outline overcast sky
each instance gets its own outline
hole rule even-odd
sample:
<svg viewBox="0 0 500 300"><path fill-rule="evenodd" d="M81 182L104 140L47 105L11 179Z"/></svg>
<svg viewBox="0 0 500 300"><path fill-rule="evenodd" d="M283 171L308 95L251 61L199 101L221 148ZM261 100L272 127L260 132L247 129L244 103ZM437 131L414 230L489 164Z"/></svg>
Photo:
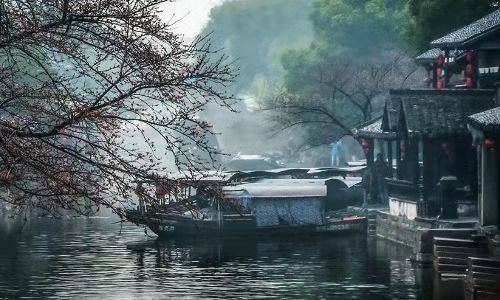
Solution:
<svg viewBox="0 0 500 300"><path fill-rule="evenodd" d="M226 0L178 0L171 3L166 3L162 6L163 16L167 22L174 15L174 20L181 19L175 26L175 29L180 33L184 34L187 39L191 39L199 33L209 19L210 9L215 6L225 1Z"/></svg>

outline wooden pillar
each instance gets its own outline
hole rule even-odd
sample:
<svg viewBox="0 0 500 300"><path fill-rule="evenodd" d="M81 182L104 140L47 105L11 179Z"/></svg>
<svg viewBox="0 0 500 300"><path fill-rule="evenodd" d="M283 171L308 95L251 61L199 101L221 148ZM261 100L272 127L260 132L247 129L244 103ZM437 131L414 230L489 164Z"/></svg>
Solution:
<svg viewBox="0 0 500 300"><path fill-rule="evenodd" d="M437 74L436 76L437 70L437 65L438 64L434 63L432 65L432 88L436 89L437 87Z"/></svg>
<svg viewBox="0 0 500 300"><path fill-rule="evenodd" d="M369 167L373 166L374 162L374 154L375 142L373 139L369 139L371 140L368 140L370 146L368 147L366 155L367 162L367 166Z"/></svg>
<svg viewBox="0 0 500 300"><path fill-rule="evenodd" d="M397 163L396 170L396 178L398 179L402 179L402 172L401 167L402 169L401 160L402 156L401 151L401 140L398 138L397 137L396 144L396 165Z"/></svg>
<svg viewBox="0 0 500 300"><path fill-rule="evenodd" d="M498 198L499 194L498 179L498 153L496 148L488 148L483 143L481 146L481 183L480 185L482 189L480 201L480 217L481 225L496 225L499 223L498 212Z"/></svg>
<svg viewBox="0 0 500 300"><path fill-rule="evenodd" d="M411 162L410 173L411 178L415 186L417 186L420 177L419 156L419 140L415 138L411 138L409 142L408 161Z"/></svg>
<svg viewBox="0 0 500 300"><path fill-rule="evenodd" d="M408 156L408 160L411 164L410 171L411 177L416 195L413 195L418 198L417 203L417 216L425 216L425 205L424 198L421 192L423 191L420 168L419 163L419 150L420 140L416 138L409 139Z"/></svg>
<svg viewBox="0 0 500 300"><path fill-rule="evenodd" d="M392 140L388 140L387 143L387 154L388 164L390 171L390 177L393 178L393 151L392 147L393 143Z"/></svg>
<svg viewBox="0 0 500 300"><path fill-rule="evenodd" d="M449 65L450 67L449 58L449 50L445 50L445 59L444 68L445 72L444 85L445 88L448 88L449 84L450 77L451 77L449 73L450 70Z"/></svg>
<svg viewBox="0 0 500 300"><path fill-rule="evenodd" d="M427 139L421 139L422 151L422 158L423 166L421 169L419 181L419 194L420 200L423 205L423 215L429 217L435 217L437 212L435 207L429 201L429 193L432 191L434 183L433 180L433 164L435 163L433 154L432 143Z"/></svg>

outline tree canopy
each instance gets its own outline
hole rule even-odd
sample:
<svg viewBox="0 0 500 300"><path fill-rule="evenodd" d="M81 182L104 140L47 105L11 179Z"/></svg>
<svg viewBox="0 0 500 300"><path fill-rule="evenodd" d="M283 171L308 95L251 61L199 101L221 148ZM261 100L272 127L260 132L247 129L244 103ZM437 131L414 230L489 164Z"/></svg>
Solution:
<svg viewBox="0 0 500 300"><path fill-rule="evenodd" d="M408 6L408 10L409 16L408 21L408 38L412 47L418 52L422 52L429 49L429 43L433 40L477 20L498 8L498 1L490 0L410 0Z"/></svg>
<svg viewBox="0 0 500 300"><path fill-rule="evenodd" d="M228 55L236 60L240 70L239 78L233 88L235 92L248 92L252 85L253 81L263 75L275 74L279 67L278 58L282 51L291 48L305 46L311 39L312 30L308 17L310 9L310 0L266 0L236 1L232 0L213 8L210 15L211 19L201 35L212 33L212 39L215 46L223 48Z"/></svg>
<svg viewBox="0 0 500 300"><path fill-rule="evenodd" d="M274 110L278 115L271 118L283 128L301 127L307 129L309 138L305 141L308 146L328 144L349 133L351 128L361 122L369 120L380 112L383 100L382 96L392 87L404 85L412 65L403 52L405 46L404 37L406 0L373 0L369 1L349 0L315 0L310 18L315 34L313 40L308 47L290 49L282 54L280 62L283 69L281 89L274 95L269 95L263 105L266 110Z"/></svg>
<svg viewBox="0 0 500 300"><path fill-rule="evenodd" d="M356 58L370 57L385 50L394 48L402 45L402 39L406 17L405 9L406 1L398 0L317 0L313 2L313 10L310 18L313 24L317 37L314 42L318 48L326 48L324 51L332 52L333 56L339 54L356 56Z"/></svg>
<svg viewBox="0 0 500 300"><path fill-rule="evenodd" d="M218 152L205 140L211 131L211 126L197 117L207 104L216 103L230 110L231 98L223 89L234 77L232 68L220 54L211 50L209 40L202 38L188 44L158 17L158 7L163 1L134 0L68 1L18 0L0 3L0 189L3 199L19 209L38 208L48 213L56 213L62 208L81 214L91 214L101 207L108 207L122 216L124 206L133 205L131 197L138 182L156 180L174 170L161 159L170 156L174 163L189 174L195 172L204 161L192 154L194 147L209 154Z"/></svg>

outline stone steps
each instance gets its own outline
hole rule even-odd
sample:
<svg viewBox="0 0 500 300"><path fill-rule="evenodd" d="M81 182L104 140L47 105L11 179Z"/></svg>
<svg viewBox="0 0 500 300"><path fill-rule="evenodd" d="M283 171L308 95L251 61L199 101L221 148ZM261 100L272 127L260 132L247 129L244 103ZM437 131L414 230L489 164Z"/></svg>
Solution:
<svg viewBox="0 0 500 300"><path fill-rule="evenodd" d="M440 228L438 229L431 229L427 232L432 235L432 237L444 238L465 239L469 239L474 235L478 233L477 229L473 229L449 228Z"/></svg>
<svg viewBox="0 0 500 300"><path fill-rule="evenodd" d="M466 265L467 263L467 259L465 258L446 257L445 257L437 257L436 259L439 265L440 264L447 264L462 265Z"/></svg>
<svg viewBox="0 0 500 300"><path fill-rule="evenodd" d="M466 257L473 256L474 256L474 254L482 253L486 253L488 249L484 248L480 248L460 247L440 246L434 246L434 256L446 256L442 254L451 253L456 253L465 255Z"/></svg>
<svg viewBox="0 0 500 300"><path fill-rule="evenodd" d="M435 261L434 266L435 271L441 273L447 273L460 274L465 273L466 269L467 269L467 265L459 264L451 264L439 263Z"/></svg>
<svg viewBox="0 0 500 300"><path fill-rule="evenodd" d="M468 261L471 256L484 256L487 252L487 241L485 237L476 235L478 234L472 230L466 231L448 231L449 234L462 237L463 238L437 237L433 237L434 270L440 274L449 273L455 274L458 277L465 275L468 268ZM480 272L483 270L479 269L474 271Z"/></svg>
<svg viewBox="0 0 500 300"><path fill-rule="evenodd" d="M500 260L496 259L486 258L471 257L467 259L467 269L464 281L466 291L467 291L475 295L482 293L488 294L496 299L500 298Z"/></svg>
<svg viewBox="0 0 500 300"><path fill-rule="evenodd" d="M473 256L478 256L478 257L486 255L486 253L480 253L482 252L475 249L473 251L465 252L455 252L439 251L435 251L434 253L434 257L444 257L451 258L462 259L466 260L468 257Z"/></svg>
<svg viewBox="0 0 500 300"><path fill-rule="evenodd" d="M465 239L447 238L435 237L434 240L434 245L437 246L461 247L468 248L475 248L480 246L484 244L483 242L470 239Z"/></svg>

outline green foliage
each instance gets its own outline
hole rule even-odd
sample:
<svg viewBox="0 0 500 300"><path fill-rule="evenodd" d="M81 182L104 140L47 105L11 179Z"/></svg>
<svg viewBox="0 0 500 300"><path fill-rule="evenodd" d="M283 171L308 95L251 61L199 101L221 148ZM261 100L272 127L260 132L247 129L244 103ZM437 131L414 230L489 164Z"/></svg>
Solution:
<svg viewBox="0 0 500 300"><path fill-rule="evenodd" d="M482 17L498 8L498 1L488 0L410 0L408 7L410 17L408 34L408 38L411 44L416 51L421 52L427 50L431 41L447 34L452 31L460 28Z"/></svg>
<svg viewBox="0 0 500 300"><path fill-rule="evenodd" d="M287 50L280 58L280 64L283 69L282 84L285 92L268 101L268 107L272 107L279 116L275 118L284 128L297 124L310 133L306 141L310 145L329 144L349 132L350 128L373 117L373 110L379 97L394 80L390 76L394 67L392 53L403 48L407 9L405 0L315 0L310 18L315 33L314 39L308 47Z"/></svg>
<svg viewBox="0 0 500 300"><path fill-rule="evenodd" d="M240 75L234 87L234 93L247 92L252 86L253 80L258 76L275 74L280 70L277 58L285 49L306 46L310 41L312 31L308 17L310 10L310 0L266 0L236 1L232 0L212 9L211 14L211 20L202 34L212 33L212 41L216 47L224 48L224 52L232 57L240 68Z"/></svg>
<svg viewBox="0 0 500 300"><path fill-rule="evenodd" d="M402 44L403 25L406 20L406 11L405 7L406 1L400 0L315 0L313 6L313 12L311 16L315 31L318 33L318 40L320 47L337 54L361 56L365 57L370 56L379 52Z"/></svg>

